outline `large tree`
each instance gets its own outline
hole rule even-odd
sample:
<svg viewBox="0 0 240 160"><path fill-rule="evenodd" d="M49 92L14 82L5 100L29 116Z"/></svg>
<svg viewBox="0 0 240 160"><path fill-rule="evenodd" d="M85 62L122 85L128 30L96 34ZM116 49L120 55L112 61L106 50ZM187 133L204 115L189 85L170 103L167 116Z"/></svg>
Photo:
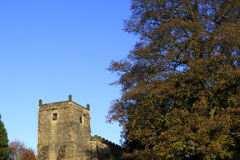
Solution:
<svg viewBox="0 0 240 160"><path fill-rule="evenodd" d="M8 141L7 132L2 121L1 120L1 114L0 116L0 160L8 160L9 158L9 152Z"/></svg>
<svg viewBox="0 0 240 160"><path fill-rule="evenodd" d="M125 154L125 158L140 159L183 159L187 157L198 159L233 158L239 154L240 97L240 72L239 68L240 64L240 20L240 4L238 0L133 0L131 6L132 14L131 18L125 21L125 31L133 34L139 36L140 40L126 58L118 62L112 61L108 70L119 75L119 80L113 83L122 86L122 95L120 99L114 100L109 112L108 121L118 121L123 127L122 136L126 139L125 144L128 148L130 152Z"/></svg>

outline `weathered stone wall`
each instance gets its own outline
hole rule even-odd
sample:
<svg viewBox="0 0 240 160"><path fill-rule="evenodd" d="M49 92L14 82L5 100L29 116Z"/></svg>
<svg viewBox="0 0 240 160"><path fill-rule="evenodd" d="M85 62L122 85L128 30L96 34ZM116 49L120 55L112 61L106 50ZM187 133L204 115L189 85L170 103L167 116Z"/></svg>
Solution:
<svg viewBox="0 0 240 160"><path fill-rule="evenodd" d="M106 159L106 160L110 159L110 156L112 156L118 159L121 156L122 152L122 148L120 146L113 143L100 137L100 136L95 135L93 138L92 136L90 140L91 146L91 156L92 160Z"/></svg>
<svg viewBox="0 0 240 160"><path fill-rule="evenodd" d="M39 100L38 125L38 137L37 156L37 160L89 160L110 159L110 156L113 156L117 158L122 154L121 147L98 136L91 137L90 120L89 110L90 106L88 104L86 108L72 101L71 95L69 95L69 101L65 101L45 104L42 104L42 100Z"/></svg>
<svg viewBox="0 0 240 160"><path fill-rule="evenodd" d="M71 101L63 101L65 102L60 102L45 104L40 104L39 107L39 113L38 111L39 116L38 135L38 143L37 150L38 160L74 160L72 159L80 160L89 159L90 153L88 153L90 146L89 141L91 137L90 122L89 110Z"/></svg>

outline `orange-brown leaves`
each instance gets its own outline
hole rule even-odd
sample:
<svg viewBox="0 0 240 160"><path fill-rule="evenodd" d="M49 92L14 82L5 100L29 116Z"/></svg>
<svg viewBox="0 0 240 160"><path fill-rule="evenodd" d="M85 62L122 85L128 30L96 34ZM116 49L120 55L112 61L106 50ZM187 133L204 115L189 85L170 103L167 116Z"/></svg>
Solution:
<svg viewBox="0 0 240 160"><path fill-rule="evenodd" d="M125 153L123 156L134 159L183 159L187 156L197 159L209 159L233 157L238 157L240 148L240 142L239 138L240 132L240 67L240 32L239 28L240 22L240 5L239 0L225 1L197 1L183 0L179 1L173 0L132 0L132 15L128 21L125 21L125 31L138 35L140 40L129 54L126 59L119 62L112 62L108 70L114 72L119 76L119 80L114 84L118 84L122 86L122 97L113 102L109 112L108 121L117 120L123 127L122 137L125 139L125 145L129 153Z"/></svg>
<svg viewBox="0 0 240 160"><path fill-rule="evenodd" d="M19 154L21 156L19 157L23 160L33 160L37 159L35 157L35 153L33 149L31 148L27 148L24 143L25 142L21 142L18 140L14 140L16 141L11 141L9 144L10 154L10 158L12 159L16 159Z"/></svg>

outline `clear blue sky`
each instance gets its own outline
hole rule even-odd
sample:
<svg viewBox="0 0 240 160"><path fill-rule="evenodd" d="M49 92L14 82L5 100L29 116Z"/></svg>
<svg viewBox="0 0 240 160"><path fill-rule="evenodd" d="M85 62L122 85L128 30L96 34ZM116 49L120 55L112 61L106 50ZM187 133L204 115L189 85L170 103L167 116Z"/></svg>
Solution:
<svg viewBox="0 0 240 160"><path fill-rule="evenodd" d="M118 1L108 0L69 0L2 0L0 3L0 66L1 70L0 83L0 112L10 141L17 139L24 142L28 147L32 147L36 152L37 144L37 134L39 99L42 99L43 103L48 103L68 100L68 95L72 94L73 101L85 107L88 102L90 105L91 127L92 135L98 135L119 145L121 127L116 123L110 124L106 123L106 116L112 100L121 96L120 91L120 87L110 86L108 84L118 79L117 77L106 70L109 65L111 60L119 60L125 57L133 47L138 38L123 31L123 20L128 19L131 15L130 6L131 0L125 0Z"/></svg>

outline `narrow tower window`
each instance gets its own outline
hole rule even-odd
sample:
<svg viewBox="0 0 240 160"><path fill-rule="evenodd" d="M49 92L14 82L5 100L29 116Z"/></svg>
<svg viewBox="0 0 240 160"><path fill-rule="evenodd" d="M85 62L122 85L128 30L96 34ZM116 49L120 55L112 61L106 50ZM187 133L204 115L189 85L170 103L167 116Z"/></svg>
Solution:
<svg viewBox="0 0 240 160"><path fill-rule="evenodd" d="M80 123L82 123L82 116L80 116Z"/></svg>
<svg viewBox="0 0 240 160"><path fill-rule="evenodd" d="M53 113L52 121L53 120L57 120L57 113Z"/></svg>

